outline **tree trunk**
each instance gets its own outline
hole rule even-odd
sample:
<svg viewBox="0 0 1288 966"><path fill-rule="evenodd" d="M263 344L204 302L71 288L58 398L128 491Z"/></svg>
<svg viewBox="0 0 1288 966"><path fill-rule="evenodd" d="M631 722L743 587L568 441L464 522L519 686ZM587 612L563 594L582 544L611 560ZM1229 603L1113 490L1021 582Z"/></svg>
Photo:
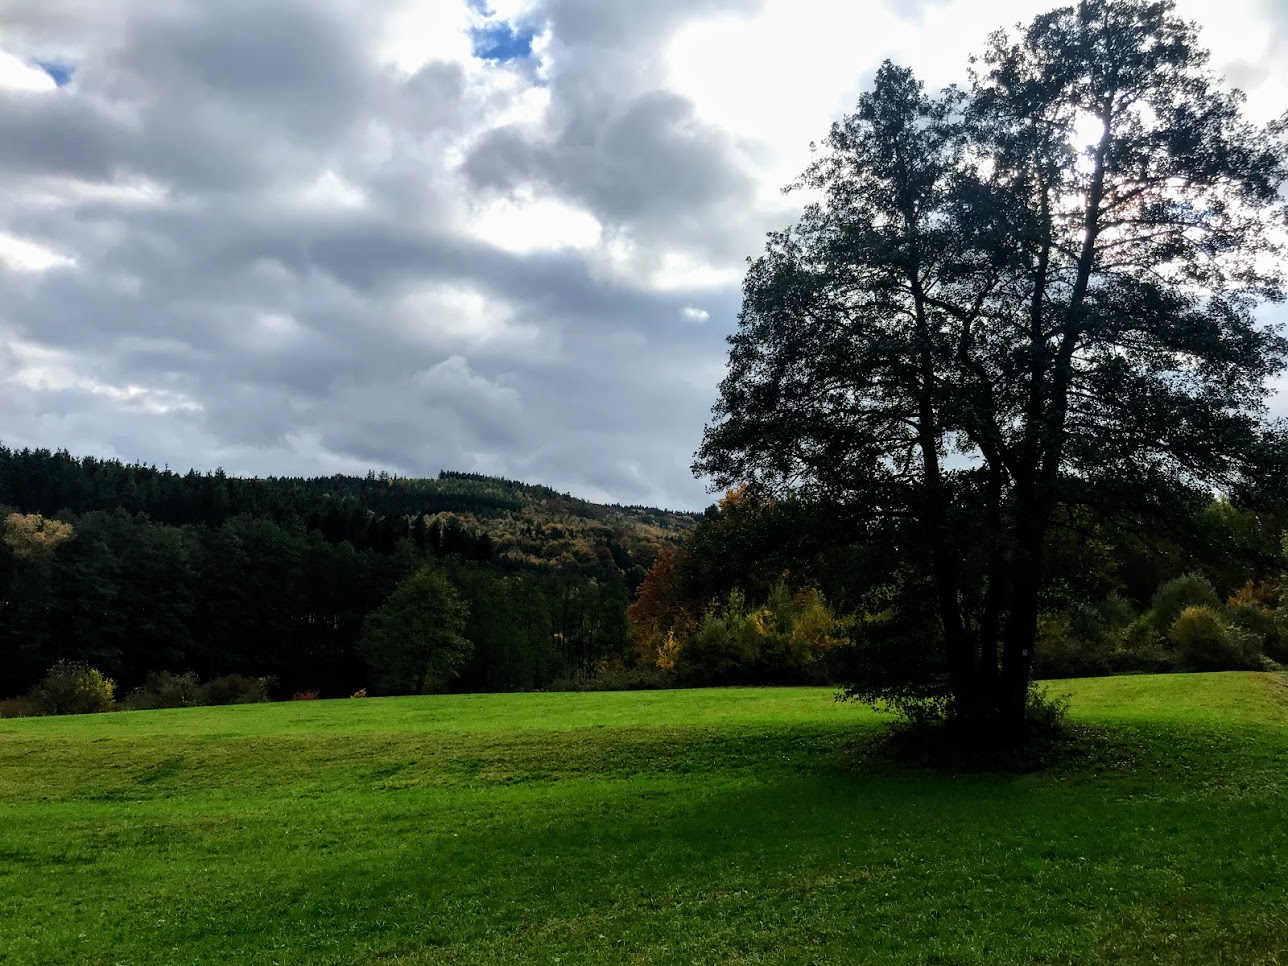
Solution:
<svg viewBox="0 0 1288 966"><path fill-rule="evenodd" d="M996 688L996 705L1000 723L1004 728L1018 732L1023 727L1036 638L1044 552L1045 515L1040 499L1027 500L1021 499L1016 510L1016 551L1012 564L1010 606L1005 627L1001 669Z"/></svg>

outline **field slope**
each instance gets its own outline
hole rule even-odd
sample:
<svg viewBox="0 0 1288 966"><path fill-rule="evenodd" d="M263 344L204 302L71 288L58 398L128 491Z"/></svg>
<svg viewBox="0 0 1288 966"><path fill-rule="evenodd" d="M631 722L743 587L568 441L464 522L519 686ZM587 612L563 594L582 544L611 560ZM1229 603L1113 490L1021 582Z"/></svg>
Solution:
<svg viewBox="0 0 1288 966"><path fill-rule="evenodd" d="M849 963L1279 963L1288 957L1288 689L1272 675L1224 674L1092 680L1062 684L1078 721L1097 734L1091 754L1036 775L949 775L884 766L868 755L881 718L816 689L761 689L615 694L534 694L313 702L0 722L0 963L844 962Z"/></svg>

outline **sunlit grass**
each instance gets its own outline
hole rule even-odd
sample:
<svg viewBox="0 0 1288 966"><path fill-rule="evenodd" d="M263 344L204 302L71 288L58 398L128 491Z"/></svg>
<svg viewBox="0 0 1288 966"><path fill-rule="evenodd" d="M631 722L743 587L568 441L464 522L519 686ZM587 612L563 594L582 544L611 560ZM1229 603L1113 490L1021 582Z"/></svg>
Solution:
<svg viewBox="0 0 1288 966"><path fill-rule="evenodd" d="M949 776L880 764L868 751L884 719L867 709L836 703L827 689L751 689L603 694L540 694L349 700L0 722L0 963L842 962L897 963L1275 962L1288 958L1288 699L1280 680L1267 675L1227 674L1058 682L1087 733L1088 754L1040 774Z"/></svg>

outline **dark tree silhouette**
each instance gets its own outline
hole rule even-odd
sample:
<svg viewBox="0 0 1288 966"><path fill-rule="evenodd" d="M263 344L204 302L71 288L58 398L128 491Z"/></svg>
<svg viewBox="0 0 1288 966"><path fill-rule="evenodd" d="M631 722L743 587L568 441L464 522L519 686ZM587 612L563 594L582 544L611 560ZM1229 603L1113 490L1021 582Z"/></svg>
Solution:
<svg viewBox="0 0 1288 966"><path fill-rule="evenodd" d="M1241 119L1241 95L1222 90L1191 25L1175 17L1171 0L1088 0L1038 17L1017 35L993 34L967 88L928 94L908 70L886 63L855 113L837 123L797 187L818 195L795 227L770 235L766 252L750 264L726 379L694 466L722 487L742 482L774 493L823 498L880 517L915 521L940 637L923 643L936 656L940 685L959 723L1011 730L1024 720L1044 568L1044 544L1057 506L1163 500L1163 494L1244 485L1273 446L1263 418L1267 379L1284 367L1285 341L1252 316L1258 299L1281 299L1288 117L1263 129ZM899 693L888 681L856 690L868 698Z"/></svg>

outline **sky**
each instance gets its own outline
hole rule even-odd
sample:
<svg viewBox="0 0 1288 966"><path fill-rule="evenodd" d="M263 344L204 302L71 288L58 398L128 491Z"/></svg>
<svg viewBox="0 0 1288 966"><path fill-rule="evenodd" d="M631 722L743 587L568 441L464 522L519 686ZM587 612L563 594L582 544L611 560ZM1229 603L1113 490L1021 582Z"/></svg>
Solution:
<svg viewBox="0 0 1288 966"><path fill-rule="evenodd" d="M367 0L2 0L0 29L0 442L146 463L250 475L319 475L377 470L421 476L452 468L542 483L594 500L699 509L714 499L688 469L724 370L725 336L735 328L745 259L761 252L765 233L793 223L801 201L780 191L809 161L808 145L856 101L885 57L910 66L933 88L964 79L967 59L992 29L1032 18L1051 2L956 0ZM1288 4L1281 0L1179 0L1179 11L1200 23L1216 69L1248 94L1247 116L1263 122L1288 110Z"/></svg>

